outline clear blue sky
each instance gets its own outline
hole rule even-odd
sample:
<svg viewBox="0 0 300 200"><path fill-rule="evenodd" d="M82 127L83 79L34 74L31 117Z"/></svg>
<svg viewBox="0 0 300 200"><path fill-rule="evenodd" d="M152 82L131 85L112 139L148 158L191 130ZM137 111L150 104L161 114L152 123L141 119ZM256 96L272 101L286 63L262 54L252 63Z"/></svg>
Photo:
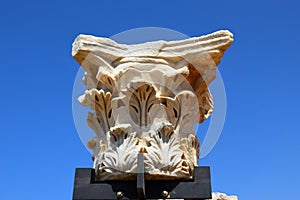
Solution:
<svg viewBox="0 0 300 200"><path fill-rule="evenodd" d="M0 131L1 135L0 156L1 160L0 169L0 198L17 200L22 199L34 200L71 199L73 187L74 171L77 167L92 167L91 156L79 139L74 124L72 114L72 89L75 77L79 67L71 56L71 44L76 36L81 33L108 37L128 29L152 26L172 29L191 36L196 36L227 28L235 34L235 41L224 57L219 67L226 88L227 102L227 115L222 135L212 152L205 158L200 161L201 165L211 165L213 190L237 195L243 200L295 199L295 193L299 191L300 169L300 105L299 82L300 68L299 64L300 24L300 4L295 1L284 0L243 2L239 1L214 1L210 3L201 1L120 1L29 1L11 1L2 2L0 9L0 36L1 78Z"/></svg>

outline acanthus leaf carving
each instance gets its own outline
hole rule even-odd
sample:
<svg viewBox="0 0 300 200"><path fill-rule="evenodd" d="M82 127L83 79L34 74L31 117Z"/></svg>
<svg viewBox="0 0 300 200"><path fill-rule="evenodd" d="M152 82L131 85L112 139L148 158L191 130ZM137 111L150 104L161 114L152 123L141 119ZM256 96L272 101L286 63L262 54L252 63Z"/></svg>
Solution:
<svg viewBox="0 0 300 200"><path fill-rule="evenodd" d="M157 105L158 107L160 102L156 95L156 91L154 87L150 84L145 82L132 82L129 87L123 91L123 96L122 98L118 98L119 103L118 104L124 107L127 107L130 118L133 121L135 129L134 130L138 129L139 130L144 127L149 126L147 125L152 124L153 119L153 115L151 114L153 110L157 110Z"/></svg>

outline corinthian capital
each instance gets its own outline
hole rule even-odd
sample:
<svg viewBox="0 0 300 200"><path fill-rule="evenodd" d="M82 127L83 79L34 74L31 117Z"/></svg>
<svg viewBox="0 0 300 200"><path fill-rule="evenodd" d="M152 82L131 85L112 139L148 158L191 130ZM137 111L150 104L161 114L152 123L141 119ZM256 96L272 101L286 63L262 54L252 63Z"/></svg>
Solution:
<svg viewBox="0 0 300 200"><path fill-rule="evenodd" d="M93 150L94 165L98 178L102 180L113 179L127 179L133 176L137 169L137 153L144 153L145 166L147 179L160 179L191 178L199 156L199 142L194 132L194 123L201 123L210 116L213 110L213 101L208 86L215 79L217 67L224 52L231 44L234 36L228 31L219 31L208 35L176 41L157 41L131 45L120 44L110 39L84 35L79 35L73 43L72 56L85 70L85 74L83 78L86 89L85 93L77 99L84 106L89 106L91 111L88 115L87 123L95 133L95 137L91 139L87 145Z"/></svg>

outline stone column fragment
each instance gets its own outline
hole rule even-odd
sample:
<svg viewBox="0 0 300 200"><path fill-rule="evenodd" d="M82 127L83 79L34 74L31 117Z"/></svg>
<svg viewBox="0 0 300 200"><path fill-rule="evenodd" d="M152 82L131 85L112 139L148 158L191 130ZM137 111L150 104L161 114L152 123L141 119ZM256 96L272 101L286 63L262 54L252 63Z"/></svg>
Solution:
<svg viewBox="0 0 300 200"><path fill-rule="evenodd" d="M217 67L224 52L233 42L233 35L228 31L219 31L208 35L176 41L157 41L131 45L120 44L110 39L84 35L79 35L73 43L72 56L86 70L82 81L86 86L86 92L77 99L84 106L89 106L92 111L88 115L87 124L97 135L86 144L94 151L93 158L97 176L100 180L115 179L130 179L137 170L137 153L144 153L146 173L146 179L164 179L191 178L199 156L199 142L194 133L194 123L201 123L210 116L213 110L213 101L208 86L215 79Z"/></svg>

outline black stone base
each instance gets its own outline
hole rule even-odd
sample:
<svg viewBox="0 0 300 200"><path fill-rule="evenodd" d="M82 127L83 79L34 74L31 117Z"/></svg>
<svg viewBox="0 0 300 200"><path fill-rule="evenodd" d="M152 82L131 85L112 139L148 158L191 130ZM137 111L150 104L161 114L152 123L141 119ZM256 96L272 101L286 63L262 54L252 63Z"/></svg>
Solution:
<svg viewBox="0 0 300 200"><path fill-rule="evenodd" d="M211 199L211 190L210 167L195 167L194 172L194 180L153 180L145 181L145 190L142 198L139 194L140 192L136 181L96 181L94 169L86 168L77 168L76 170L74 187L73 196L73 200L100 200L131 199L143 199L145 196L145 199L175 199L196 200Z"/></svg>

